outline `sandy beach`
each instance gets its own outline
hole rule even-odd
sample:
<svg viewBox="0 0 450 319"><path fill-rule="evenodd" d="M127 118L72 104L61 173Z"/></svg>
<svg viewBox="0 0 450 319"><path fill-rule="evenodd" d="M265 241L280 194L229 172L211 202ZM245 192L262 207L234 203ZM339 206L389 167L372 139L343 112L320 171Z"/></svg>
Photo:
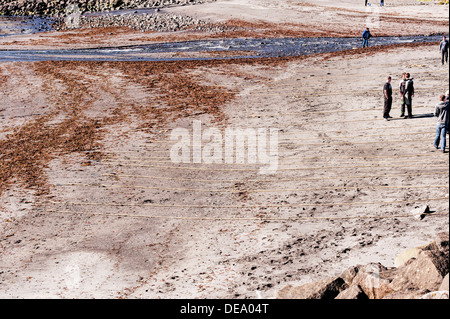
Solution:
<svg viewBox="0 0 450 319"><path fill-rule="evenodd" d="M201 60L162 62L112 62L78 61L0 62L0 298L232 298L272 298L286 285L299 285L338 275L350 266L378 262L390 268L400 251L429 243L437 233L448 231L448 156L433 147L436 123L433 109L449 86L448 65L441 65L438 43L410 43L296 57ZM386 6L369 12L362 1L275 1L233 0L161 9L161 13L186 15L222 28L218 31L141 32L124 27L56 31L0 37L0 50L33 50L94 48L205 39L296 37L359 37L368 21L375 36L440 35L448 32L448 5L410 1L386 1ZM174 163L171 153L176 142L169 137L177 129L194 134L194 126L198 124L205 130L248 129L278 132L277 171L261 175L261 163L194 163ZM400 118L400 100L397 90L402 72L410 72L416 87L412 119ZM388 74L393 77L394 98L391 121L384 121L382 88ZM426 204L434 212L421 221L411 216L410 210ZM237 52L185 53L182 57L233 57Z"/></svg>

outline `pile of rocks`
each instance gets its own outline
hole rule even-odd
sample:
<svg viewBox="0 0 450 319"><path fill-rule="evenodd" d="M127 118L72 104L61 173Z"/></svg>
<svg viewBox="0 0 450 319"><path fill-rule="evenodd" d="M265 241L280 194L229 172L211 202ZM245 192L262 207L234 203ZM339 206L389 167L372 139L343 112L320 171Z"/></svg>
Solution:
<svg viewBox="0 0 450 319"><path fill-rule="evenodd" d="M138 8L155 8L173 5L197 4L216 1L214 0L76 0L78 1L70 0L0 0L0 14L5 15L36 15L59 16L65 16L67 7L72 4L76 4L79 8L81 12L96 12L111 11L123 9Z"/></svg>
<svg viewBox="0 0 450 319"><path fill-rule="evenodd" d="M119 27L126 26L143 32L148 31L168 32L173 31L177 31L187 29L199 29L204 28L207 24L200 20L187 16L164 14L154 13L156 14L139 14L111 15L109 14L97 16L81 16L76 24L72 23L67 23L63 19L61 22L56 28L56 30L63 30L83 28L114 27Z"/></svg>
<svg viewBox="0 0 450 319"><path fill-rule="evenodd" d="M377 263L352 267L343 272L339 277L329 278L316 282L295 287L290 285L277 292L276 298L281 299L449 299L449 232L438 234L437 239L427 245L406 250L395 259L395 267L389 268Z"/></svg>

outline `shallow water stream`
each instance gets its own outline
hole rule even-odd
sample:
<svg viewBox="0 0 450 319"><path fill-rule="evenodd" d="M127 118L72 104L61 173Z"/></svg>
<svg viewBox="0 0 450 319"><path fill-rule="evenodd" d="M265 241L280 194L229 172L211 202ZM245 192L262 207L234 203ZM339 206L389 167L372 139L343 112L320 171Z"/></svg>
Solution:
<svg viewBox="0 0 450 319"><path fill-rule="evenodd" d="M362 38L287 38L245 39L239 38L237 39L220 39L148 44L142 45L98 48L92 49L23 50L0 50L0 61L47 61L51 60L60 61L65 60L88 61L164 61L185 60L224 59L219 55L213 58L208 52L221 52L225 54L232 51L234 58L278 57L297 56L333 52L362 47ZM16 34L33 33L52 30L52 18L0 17L0 35L7 36ZM378 37L370 39L370 45L374 46L418 42L440 42L440 36L408 36L406 37ZM176 56L183 53L190 53L190 57Z"/></svg>
<svg viewBox="0 0 450 319"><path fill-rule="evenodd" d="M167 61L201 59L218 59L209 55L205 57L164 57L163 54L172 53L234 52L233 58L272 57L279 57L296 56L334 52L361 47L362 43L361 38L279 38L269 39L237 39L203 40L168 43L158 43L142 45L88 49L48 50L0 50L0 61L42 61L55 60L60 61L65 60L88 61ZM419 42L439 42L440 36L411 36L409 37L380 37L371 39L370 45L375 46ZM246 51L241 53L238 51Z"/></svg>

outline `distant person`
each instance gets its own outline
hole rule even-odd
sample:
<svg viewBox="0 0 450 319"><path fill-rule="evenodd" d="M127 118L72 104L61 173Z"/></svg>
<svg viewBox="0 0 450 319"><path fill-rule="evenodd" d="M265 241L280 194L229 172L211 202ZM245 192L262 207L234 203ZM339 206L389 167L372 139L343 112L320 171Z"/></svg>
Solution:
<svg viewBox="0 0 450 319"><path fill-rule="evenodd" d="M449 43L445 36L443 36L443 40L440 43L440 48L442 63L443 66L445 61L445 63L448 63L449 49Z"/></svg>
<svg viewBox="0 0 450 319"><path fill-rule="evenodd" d="M365 28L367 29L363 32L362 36L363 40L363 48L368 47L369 47L369 40L372 36L370 32L369 28Z"/></svg>
<svg viewBox="0 0 450 319"><path fill-rule="evenodd" d="M365 0L365 6L369 5L368 4L368 0Z"/></svg>
<svg viewBox="0 0 450 319"><path fill-rule="evenodd" d="M383 117L385 121L389 121L390 117L391 119L390 113L392 106L393 97L392 96L392 89L391 80L392 80L391 76L388 76L386 83L385 83L383 88L384 102L384 110Z"/></svg>
<svg viewBox="0 0 450 319"><path fill-rule="evenodd" d="M400 117L404 117L405 115L405 102L404 93L406 81L406 74L404 71L402 74L401 80L399 84L399 91L401 98L401 113Z"/></svg>
<svg viewBox="0 0 450 319"><path fill-rule="evenodd" d="M446 136L448 131L449 117L450 112L449 111L449 103L446 99L445 95L440 95L440 103L436 105L434 114L437 118L436 135L434 143L435 148L439 150L439 143L442 152L445 153L446 143Z"/></svg>
<svg viewBox="0 0 450 319"><path fill-rule="evenodd" d="M404 92L403 96L405 100L405 104L408 112L408 116L403 117L406 118L412 118L412 99L414 96L415 91L413 79L411 78L410 73L406 73Z"/></svg>
<svg viewBox="0 0 450 319"><path fill-rule="evenodd" d="M384 6L384 0L380 0L380 7Z"/></svg>

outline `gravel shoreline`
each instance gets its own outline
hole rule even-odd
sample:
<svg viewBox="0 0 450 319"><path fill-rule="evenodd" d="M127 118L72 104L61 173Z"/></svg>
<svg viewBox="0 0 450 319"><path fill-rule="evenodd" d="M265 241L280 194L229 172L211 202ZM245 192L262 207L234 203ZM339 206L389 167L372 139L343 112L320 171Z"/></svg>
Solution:
<svg viewBox="0 0 450 319"><path fill-rule="evenodd" d="M216 0L83 0L75 2L82 13L87 12L97 12L112 11L124 9L143 8L157 8L174 5L186 5L199 4L207 2L213 2ZM0 15L22 15L55 16L66 16L66 8L74 2L70 0L28 0L22 1L0 0Z"/></svg>
<svg viewBox="0 0 450 319"><path fill-rule="evenodd" d="M93 28L116 27L127 27L144 32L150 31L169 32L178 31L188 29L202 29L202 27L206 26L206 22L188 16L165 14L149 14L148 13L136 15L132 14L122 15L110 15L110 14L98 16L81 16L76 23L68 23L64 20L61 20L55 30L63 30L78 29Z"/></svg>

